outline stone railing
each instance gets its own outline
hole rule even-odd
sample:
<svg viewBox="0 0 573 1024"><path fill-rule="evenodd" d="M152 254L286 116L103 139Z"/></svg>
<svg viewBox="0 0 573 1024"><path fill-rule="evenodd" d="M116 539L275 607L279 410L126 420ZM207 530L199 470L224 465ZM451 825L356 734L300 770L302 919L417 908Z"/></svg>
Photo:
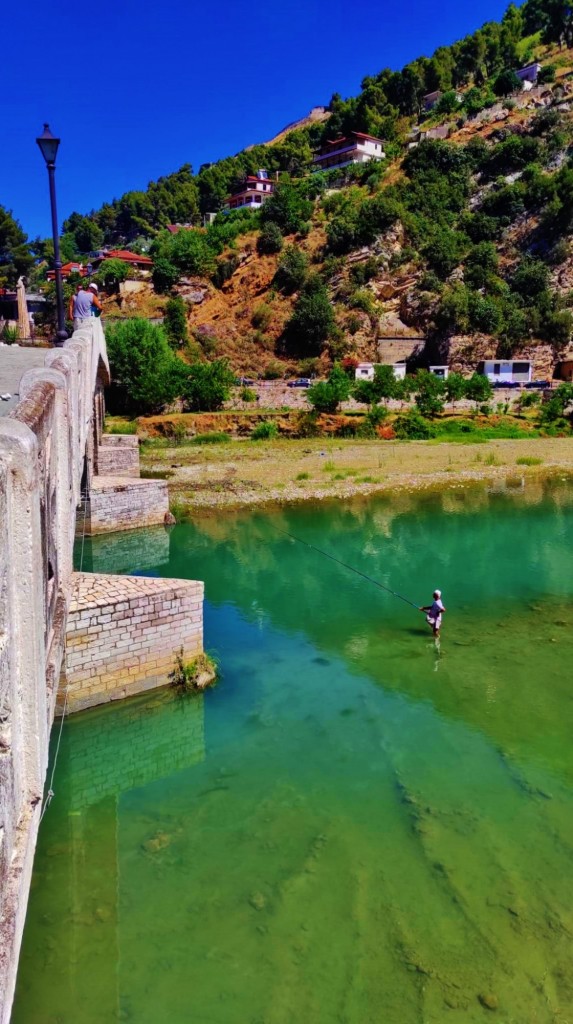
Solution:
<svg viewBox="0 0 573 1024"><path fill-rule="evenodd" d="M103 420L103 387L109 378L105 340L100 321L95 319L73 335L63 348L47 351L44 368L27 371L20 383L20 402L9 416L0 420L0 1022L8 1024L48 761L48 746L64 649L67 609L71 594L72 561L76 514L83 490L90 486Z"/></svg>

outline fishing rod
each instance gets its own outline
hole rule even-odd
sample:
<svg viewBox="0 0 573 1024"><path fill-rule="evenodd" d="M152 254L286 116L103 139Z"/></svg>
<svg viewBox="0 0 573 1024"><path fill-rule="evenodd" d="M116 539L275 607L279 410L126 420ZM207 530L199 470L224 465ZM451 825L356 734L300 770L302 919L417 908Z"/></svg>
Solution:
<svg viewBox="0 0 573 1024"><path fill-rule="evenodd" d="M312 550L318 553L360 576L369 582L419 611L420 607L412 601L366 574L331 554L277 526L274 524L270 524L275 529L292 540L302 544Z"/></svg>

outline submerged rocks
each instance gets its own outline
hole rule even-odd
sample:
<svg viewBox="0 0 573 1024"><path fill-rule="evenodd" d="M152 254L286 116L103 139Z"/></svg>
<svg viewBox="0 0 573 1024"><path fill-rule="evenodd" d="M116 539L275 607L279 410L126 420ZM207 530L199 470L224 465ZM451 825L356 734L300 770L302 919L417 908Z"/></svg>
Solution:
<svg viewBox="0 0 573 1024"><path fill-rule="evenodd" d="M142 843L142 849L148 853L156 853L170 845L173 838L164 832L158 831L156 834Z"/></svg>
<svg viewBox="0 0 573 1024"><path fill-rule="evenodd" d="M255 910L259 912L263 911L266 907L266 898L263 893L257 891L253 893L249 896L248 901L249 905Z"/></svg>
<svg viewBox="0 0 573 1024"><path fill-rule="evenodd" d="M499 1001L496 995L489 992L479 993L477 998L480 1004L485 1008L491 1011L497 1010L499 1005Z"/></svg>

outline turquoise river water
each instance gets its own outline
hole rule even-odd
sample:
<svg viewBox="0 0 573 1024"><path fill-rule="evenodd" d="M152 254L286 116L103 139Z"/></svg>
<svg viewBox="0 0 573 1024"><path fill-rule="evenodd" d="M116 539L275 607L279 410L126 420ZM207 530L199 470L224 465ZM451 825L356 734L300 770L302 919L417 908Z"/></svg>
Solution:
<svg viewBox="0 0 573 1024"><path fill-rule="evenodd" d="M205 579L205 644L221 661L222 681L205 695L179 698L167 692L71 717L64 726L51 806L42 822L12 1024L431 1024L465 1024L493 1019L506 1024L563 1024L573 1021L573 490L565 480L522 487L518 481L496 493L451 487L442 495L381 497L367 502L219 516L164 530L98 539L87 548L85 564L95 570ZM424 604L440 586L448 610L438 651L420 613L276 530L290 531Z"/></svg>

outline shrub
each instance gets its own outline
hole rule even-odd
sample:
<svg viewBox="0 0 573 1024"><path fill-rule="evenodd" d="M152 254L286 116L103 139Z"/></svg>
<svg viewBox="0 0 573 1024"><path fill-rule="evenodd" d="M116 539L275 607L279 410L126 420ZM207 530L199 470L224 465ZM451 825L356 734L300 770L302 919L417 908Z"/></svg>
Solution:
<svg viewBox="0 0 573 1024"><path fill-rule="evenodd" d="M172 352L163 329L150 323L146 320L135 318L107 325L106 340L112 379L109 395L110 410L121 412L131 412L141 415L158 412L177 397L185 387L187 368Z"/></svg>
<svg viewBox="0 0 573 1024"><path fill-rule="evenodd" d="M263 224L261 232L257 241L257 251L261 254L272 254L280 252L283 247L283 239L281 231L277 223L272 221Z"/></svg>
<svg viewBox="0 0 573 1024"><path fill-rule="evenodd" d="M431 424L422 416L418 410L412 409L405 413L398 416L394 422L393 427L395 434L399 439L418 440L423 440L431 438L435 436L435 431Z"/></svg>
<svg viewBox="0 0 573 1024"><path fill-rule="evenodd" d="M369 314L374 313L375 303L375 299L373 293L366 289L357 289L350 297L348 301L349 308L357 309Z"/></svg>
<svg viewBox="0 0 573 1024"><path fill-rule="evenodd" d="M505 97L515 92L521 91L522 87L522 83L514 71L510 69L506 69L498 75L493 84L493 90L496 96Z"/></svg>
<svg viewBox="0 0 573 1024"><path fill-rule="evenodd" d="M216 287L220 289L232 276L235 271L238 267L240 262L238 256L233 255L217 260L215 268L212 274L211 278Z"/></svg>
<svg viewBox="0 0 573 1024"><path fill-rule="evenodd" d="M251 403L257 401L257 393L252 389L247 387L243 387L239 393L240 400L244 402Z"/></svg>
<svg viewBox="0 0 573 1024"><path fill-rule="evenodd" d="M264 421L257 425L253 430L250 436L252 440L268 440L276 438L278 435L278 429L276 423L269 421Z"/></svg>
<svg viewBox="0 0 573 1024"><path fill-rule="evenodd" d="M2 332L1 337L5 344L10 345L17 344L19 339L19 333L17 327L11 327L6 323L3 328Z"/></svg>
<svg viewBox="0 0 573 1024"><path fill-rule="evenodd" d="M468 246L468 240L465 234L446 228L437 229L424 248L424 254L431 269L436 273L439 278L446 279L463 258Z"/></svg>
<svg viewBox="0 0 573 1024"><path fill-rule="evenodd" d="M254 328L265 330L269 325L272 319L273 313L272 309L267 303L260 303L254 310L252 315L251 322Z"/></svg>
<svg viewBox="0 0 573 1024"><path fill-rule="evenodd" d="M166 305L164 313L164 329L170 343L174 348L186 343L189 339L187 326L186 311L185 303L180 295L169 299Z"/></svg>
<svg viewBox="0 0 573 1024"><path fill-rule="evenodd" d="M308 270L308 260L305 254L297 247L289 244L285 249L279 261L274 280L274 286L286 294L291 294L301 288L305 281Z"/></svg>
<svg viewBox="0 0 573 1024"><path fill-rule="evenodd" d="M544 461L540 458L529 456L525 456L517 459L516 461L516 465L523 466L532 466L541 465Z"/></svg>
<svg viewBox="0 0 573 1024"><path fill-rule="evenodd" d="M331 371L327 380L318 382L310 387L307 393L307 397L309 402L317 412L335 413L341 402L347 400L350 394L351 384L347 375L339 365L335 365Z"/></svg>
<svg viewBox="0 0 573 1024"><path fill-rule="evenodd" d="M350 335L353 336L362 328L362 322L360 318L357 314L351 314L346 318L345 325L347 330Z"/></svg>
<svg viewBox="0 0 573 1024"><path fill-rule="evenodd" d="M277 380L283 378L284 369L283 364L276 361L269 363L265 369L263 375L263 380Z"/></svg>
<svg viewBox="0 0 573 1024"><path fill-rule="evenodd" d="M214 411L221 408L224 402L228 399L235 378L226 359L219 359L209 363L194 362L188 369L188 374L182 396L184 400L186 408L191 411Z"/></svg>
<svg viewBox="0 0 573 1024"><path fill-rule="evenodd" d="M557 66L554 64L547 64L541 68L538 74L538 84L550 83L555 81Z"/></svg>

